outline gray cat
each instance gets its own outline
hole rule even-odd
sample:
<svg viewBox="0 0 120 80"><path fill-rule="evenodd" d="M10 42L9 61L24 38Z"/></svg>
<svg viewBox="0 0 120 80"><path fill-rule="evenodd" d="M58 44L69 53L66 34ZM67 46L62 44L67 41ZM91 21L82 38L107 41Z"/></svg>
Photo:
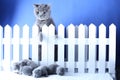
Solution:
<svg viewBox="0 0 120 80"><path fill-rule="evenodd" d="M40 66L34 69L32 73L33 75L33 77L37 78L44 77L48 77L48 75L55 75L56 74L62 76L66 73L65 72L64 67L62 67L56 64L52 64L48 66Z"/></svg>
<svg viewBox="0 0 120 80"><path fill-rule="evenodd" d="M24 75L31 76L32 74L32 72L34 68L33 68L30 66L23 66L21 69L21 74Z"/></svg>
<svg viewBox="0 0 120 80"><path fill-rule="evenodd" d="M28 59L24 59L18 62L13 63L12 69L14 69L12 70L16 72L14 73L27 75L29 76L32 75L32 70L36 68L37 67L39 66L33 61Z"/></svg>
<svg viewBox="0 0 120 80"><path fill-rule="evenodd" d="M32 71L33 77L37 78L44 77L48 77L48 70L47 66L40 66L36 68Z"/></svg>
<svg viewBox="0 0 120 80"><path fill-rule="evenodd" d="M56 64L52 64L48 66L48 71L49 75L56 74L62 76L66 73L65 72L64 67L59 66L61 65Z"/></svg>
<svg viewBox="0 0 120 80"><path fill-rule="evenodd" d="M43 25L47 24L45 25L50 26L48 25L53 24L55 26L53 19L51 17L51 9L49 5L47 4L34 4L34 14L36 18L36 22L35 23L39 28L39 33L38 31L40 38L39 36L41 42L43 40L42 29ZM38 50L39 54L39 60L41 60L41 47L39 44L38 48L39 46L39 52ZM57 59L57 54L58 50L57 52L57 47L55 44L55 54L56 52L55 58L55 62ZM57 38L57 32L55 29L55 38Z"/></svg>
<svg viewBox="0 0 120 80"><path fill-rule="evenodd" d="M36 18L36 22L35 23L39 28L40 41L42 41L42 32L41 34L43 25L47 24L45 25L50 26L48 25L53 24L55 26L53 19L51 17L51 10L49 5L47 4L34 4L34 13Z"/></svg>

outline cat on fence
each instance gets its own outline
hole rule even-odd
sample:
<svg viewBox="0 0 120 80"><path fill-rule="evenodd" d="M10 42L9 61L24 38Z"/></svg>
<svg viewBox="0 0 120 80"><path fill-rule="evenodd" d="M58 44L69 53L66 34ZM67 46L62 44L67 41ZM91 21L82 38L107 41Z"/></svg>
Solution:
<svg viewBox="0 0 120 80"><path fill-rule="evenodd" d="M46 4L34 4L34 14L36 18L36 20L35 24L39 27L39 33L38 31L40 38L39 36L41 42L43 40L42 29L43 25L47 24L45 25L49 26L51 24L55 26L55 24L52 18L51 17L51 10L50 5ZM37 46L39 47L39 52L38 50L39 54L39 61L41 58L41 46ZM55 60L57 60L57 48L55 44L55 52L56 56L55 54ZM57 39L57 33L55 29L55 36Z"/></svg>
<svg viewBox="0 0 120 80"><path fill-rule="evenodd" d="M35 23L39 28L40 41L42 41L42 29L43 25L47 24L45 25L49 26L51 24L53 24L55 27L55 24L52 18L51 17L51 12L50 5L46 4L34 4L34 14L36 18L36 22Z"/></svg>

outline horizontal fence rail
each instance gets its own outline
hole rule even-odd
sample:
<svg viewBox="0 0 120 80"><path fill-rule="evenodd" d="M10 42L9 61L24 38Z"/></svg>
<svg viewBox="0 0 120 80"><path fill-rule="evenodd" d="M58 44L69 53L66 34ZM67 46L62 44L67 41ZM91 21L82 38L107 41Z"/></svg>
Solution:
<svg viewBox="0 0 120 80"><path fill-rule="evenodd" d="M96 27L93 23L88 26L81 24L79 26L75 26L72 24L70 25L65 29L64 25L60 24L58 27L58 33L56 38L55 31L55 27L52 25L48 26L44 25L42 28L42 36L43 40L41 42L40 40L38 30L38 28L35 24L32 28L27 25L23 26L22 28L17 25L16 24L13 28L8 25L7 25L3 28L4 27L0 26L0 70L11 70L11 66L12 62L21 61L19 60L25 59L32 58L32 60L41 65L48 65L53 63L57 63L60 65L65 67L66 71L67 71L71 74L82 73L107 73L105 72L111 73L115 73L115 69L116 49L116 26L112 23L109 27L109 37L106 37L106 33L107 35L106 27L103 23L99 26L100 27ZM41 45L41 54L38 54L38 45ZM57 48L57 53L55 53L55 45ZM98 37L97 38L97 33L100 36ZM41 59L39 59L39 56L41 56ZM57 58L56 62L55 58ZM97 28L98 28L98 32L97 31ZM57 55L57 57L54 56Z"/></svg>

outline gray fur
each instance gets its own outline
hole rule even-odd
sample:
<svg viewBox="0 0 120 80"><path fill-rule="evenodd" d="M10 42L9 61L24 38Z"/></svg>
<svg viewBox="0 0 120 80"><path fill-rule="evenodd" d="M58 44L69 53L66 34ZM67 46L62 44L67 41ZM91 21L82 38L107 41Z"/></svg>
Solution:
<svg viewBox="0 0 120 80"><path fill-rule="evenodd" d="M47 77L49 75L55 75L53 74L62 75L60 76L64 75L65 71L64 68L59 66L60 65L54 64L52 64L48 66L40 66L34 69L32 73L33 75L33 77L38 78L43 77Z"/></svg>
<svg viewBox="0 0 120 80"><path fill-rule="evenodd" d="M33 70L32 75L33 73L33 77L37 78L44 77L48 77L48 70L47 66L41 66L37 67L37 68Z"/></svg>
<svg viewBox="0 0 120 80"><path fill-rule="evenodd" d="M52 64L48 66L48 72L49 74L53 74L62 75L60 76L64 75L65 71L64 68L56 64Z"/></svg>
<svg viewBox="0 0 120 80"><path fill-rule="evenodd" d="M52 64L48 66L48 71L49 75L54 74L56 74L56 70L58 66L57 64Z"/></svg>
<svg viewBox="0 0 120 80"><path fill-rule="evenodd" d="M28 75L29 76L33 75L33 77L37 78L44 77L42 76L47 77L49 75L55 74L60 75L61 75L61 76L65 74L65 72L64 67L62 67L57 64L52 64L48 66L38 66L34 61L27 59L23 59L25 60L21 60L20 62L15 62L13 65L13 70L17 70L17 72L16 73L24 75Z"/></svg>
<svg viewBox="0 0 120 80"><path fill-rule="evenodd" d="M31 76L32 74L33 68L30 66L23 66L21 69L21 73L22 75L26 75Z"/></svg>
<svg viewBox="0 0 120 80"><path fill-rule="evenodd" d="M13 67L13 71L16 70L17 72L16 73L18 73L18 74L26 74L27 75L26 72L28 72L28 69L31 70L35 69L37 67L39 66L33 61L28 59L21 60L20 62L15 62L12 67ZM27 68L29 68L27 69ZM24 73L25 72L25 73ZM29 75L29 74L28 75Z"/></svg>
<svg viewBox="0 0 120 80"><path fill-rule="evenodd" d="M20 61L20 67L27 66L31 66L33 69L39 66L33 61L28 59L23 59L25 60Z"/></svg>

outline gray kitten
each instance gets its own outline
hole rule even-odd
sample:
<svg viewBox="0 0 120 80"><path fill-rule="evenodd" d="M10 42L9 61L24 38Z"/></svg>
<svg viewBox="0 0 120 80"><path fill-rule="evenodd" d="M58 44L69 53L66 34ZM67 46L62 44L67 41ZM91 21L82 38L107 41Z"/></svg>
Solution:
<svg viewBox="0 0 120 80"><path fill-rule="evenodd" d="M57 64L52 64L48 66L48 71L49 75L54 74L56 74L62 76L66 73L65 72L64 68Z"/></svg>
<svg viewBox="0 0 120 80"><path fill-rule="evenodd" d="M53 24L55 26L53 19L51 17L51 10L50 5L46 4L34 4L34 14L36 18L36 22L35 23L39 28L39 33L38 31L40 38L39 36L41 42L43 39L42 33L42 29L43 25L47 24L45 25L50 26L48 25ZM39 54L39 60L41 60L41 46L37 46L39 47L39 52L38 50ZM55 29L55 38L59 37L57 36L57 32ZM57 47L55 44L55 53L57 54ZM57 60L57 56L56 54L55 57L55 62Z"/></svg>
<svg viewBox="0 0 120 80"><path fill-rule="evenodd" d="M52 64L48 66L40 66L36 68L32 71L33 77L37 78L44 77L48 77L48 75L51 75L56 74L62 76L66 73L65 72L64 68L56 64Z"/></svg>
<svg viewBox="0 0 120 80"><path fill-rule="evenodd" d="M32 72L34 68L33 68L30 66L23 66L21 69L21 74L24 75L31 76L32 74Z"/></svg>
<svg viewBox="0 0 120 80"><path fill-rule="evenodd" d="M40 66L36 68L32 71L33 77L37 78L44 77L48 77L48 70L47 66Z"/></svg>
<svg viewBox="0 0 120 80"><path fill-rule="evenodd" d="M18 74L22 74L29 75L29 77L33 69L34 69L39 66L33 61L28 59L24 59L18 62L13 63L12 70L13 68L13 72L14 71ZM29 72L30 72L30 73L29 74Z"/></svg>
<svg viewBox="0 0 120 80"><path fill-rule="evenodd" d="M55 26L53 19L51 17L51 10L49 5L47 4L34 4L34 13L36 18L36 22L35 23L39 28L40 41L42 41L42 35L41 30L42 32L42 27L45 23L48 27L51 23L52 24Z"/></svg>

